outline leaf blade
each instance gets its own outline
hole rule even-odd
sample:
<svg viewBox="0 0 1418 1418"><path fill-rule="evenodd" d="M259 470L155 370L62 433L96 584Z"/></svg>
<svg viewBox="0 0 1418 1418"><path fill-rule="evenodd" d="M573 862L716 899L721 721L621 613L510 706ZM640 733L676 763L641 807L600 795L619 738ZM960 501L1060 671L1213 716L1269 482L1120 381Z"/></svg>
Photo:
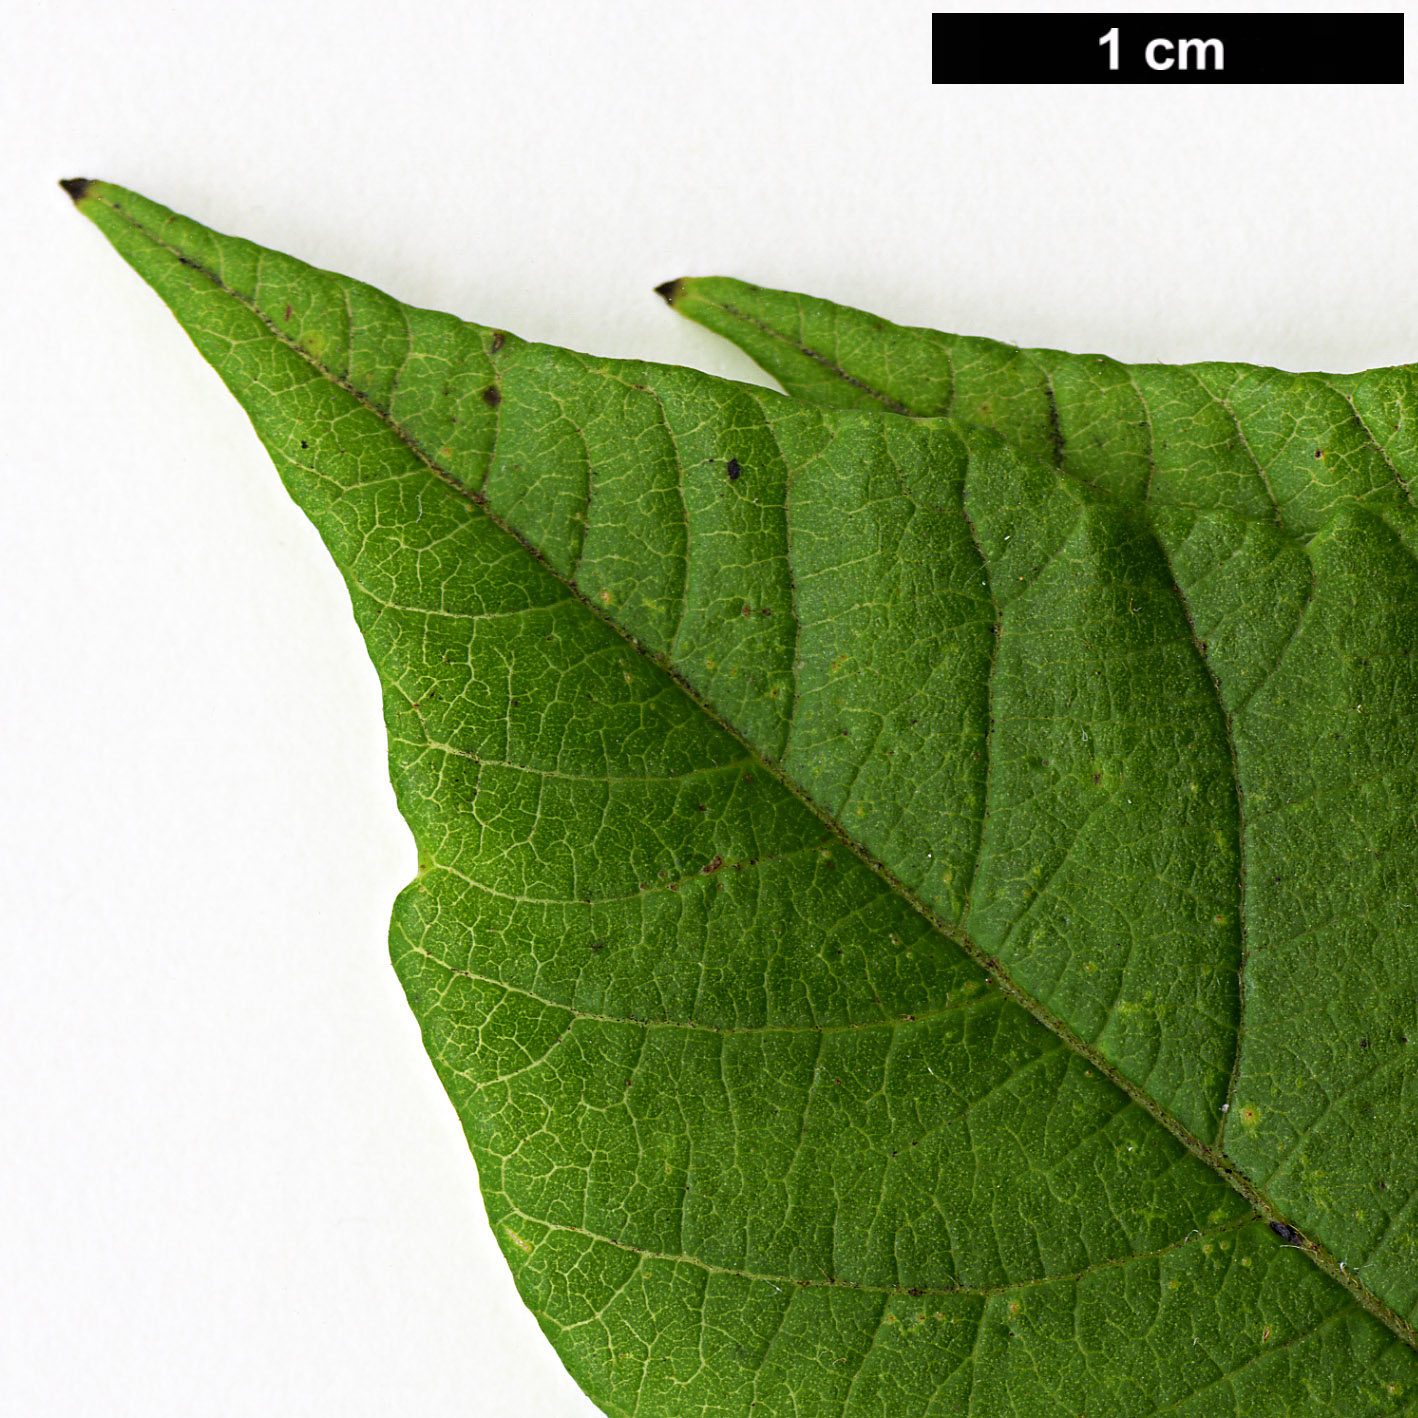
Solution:
<svg viewBox="0 0 1418 1418"><path fill-rule="evenodd" d="M569 464L560 487L577 487L575 439L548 439L545 415L508 445L500 409L531 406L526 370L585 380L586 363L391 302L374 291L187 226L115 188L85 193L128 208L109 224L246 406L286 481L336 554L386 690L393 780L424 865L395 910L394 953L435 1062L466 1123L499 1239L542 1323L591 1395L613 1412L646 1395L645 1410L870 1412L905 1403L924 1413L959 1399L987 1411L1020 1392L1033 1404L1087 1400L1090 1364L1114 1362L1136 1412L1214 1385L1217 1368L1261 1376L1275 1400L1332 1412L1265 1343L1319 1347L1347 1335L1343 1392L1382 1412L1407 1361L1344 1293L1284 1246L1137 1105L1065 1050L877 875L841 846L767 765L779 721L726 673L744 642L709 616L683 659L699 703L626 636L669 633L655 594L617 632L591 606L621 578L570 589L591 531L575 526L575 499L496 467L526 445L540 473ZM951 428L877 430L777 404L798 435L784 469L813 465L827 431L899 440L891 464L930 480L975 458L1052 488L995 444ZM771 402L690 373L597 362L597 389L648 373L695 428L721 417L736 436ZM589 1133L576 1147L533 1157L558 1082L551 1059L566 1042L583 1051L555 1117ZM772 554L772 518L705 500L706 532ZM1207 1339L1206 1376L1144 1361L1158 1320L1176 1338ZM693 1082L671 1096L700 1100L696 1117L666 1120L659 1091L631 1058L646 1051ZM1188 1301L1224 1296L1256 1324L1206 1329L1165 1301L1159 1278ZM876 1090L893 1101L907 1156L888 1189L890 1128L875 1127L864 1159L860 1121ZM1110 1311L1140 1286L1159 1301L1110 1355L1100 1341ZM913 1280L926 1280L972 1350L917 1323ZM909 1061L879 1052L888 1036L954 1072L931 1085L892 1077ZM765 892L792 920L729 915L759 909L763 888L733 900L753 872L801 873ZM1020 1287L1048 1292L1050 1323L1009 1334ZM495 917L430 897L476 872ZM826 1227L830 1183L858 1196L890 1195ZM800 1054L803 1036L841 1054L843 1082ZM714 989L712 944L750 947ZM1098 1324L1083 1343L1064 1321L1081 1303L1097 1306ZM701 712L715 694L746 726L742 738ZM1061 1198L1079 1196L1074 1224L1030 1220ZM772 1165L803 1168L772 1211ZM1010 1171L1010 1139L1046 1170ZM805 1239L789 1224L793 1201L818 1220ZM970 1138L971 1117L991 1109L990 1144ZM257 310L228 282L243 274L260 289ZM800 1118L797 1138L774 1136L784 1114ZM581 1171L580 1192L555 1180Z"/></svg>

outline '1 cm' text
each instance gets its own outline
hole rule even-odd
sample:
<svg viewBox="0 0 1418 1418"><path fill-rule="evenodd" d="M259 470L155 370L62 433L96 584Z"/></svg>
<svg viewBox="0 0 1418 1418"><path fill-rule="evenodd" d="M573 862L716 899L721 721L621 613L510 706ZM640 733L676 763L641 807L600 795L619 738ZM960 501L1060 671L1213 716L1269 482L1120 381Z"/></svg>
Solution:
<svg viewBox="0 0 1418 1418"><path fill-rule="evenodd" d="M1216 71L1224 70L1224 47L1220 39L1181 39L1153 38L1146 43L1144 53L1146 63L1153 71L1166 71L1175 67L1180 71L1205 70L1209 67ZM1108 48L1108 68L1116 72L1120 66L1120 42L1119 27L1114 26L1098 40L1099 45Z"/></svg>

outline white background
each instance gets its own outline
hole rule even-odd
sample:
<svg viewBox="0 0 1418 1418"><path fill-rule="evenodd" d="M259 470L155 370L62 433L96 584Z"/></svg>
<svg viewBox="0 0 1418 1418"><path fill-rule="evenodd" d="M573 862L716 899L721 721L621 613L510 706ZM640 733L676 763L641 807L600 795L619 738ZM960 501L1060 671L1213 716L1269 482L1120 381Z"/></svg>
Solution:
<svg viewBox="0 0 1418 1418"><path fill-rule="evenodd" d="M1418 118L1414 88L931 88L928 4L858 0L726 3L194 3L65 3L15 7L0 34L0 296L4 490L0 558L0 1413L22 1415L459 1415L576 1418L593 1413L521 1306L487 1228L466 1148L385 957L386 914L415 859L385 776L377 689L333 565L281 489L239 410L160 305L53 184L76 174L119 181L208 223L367 279L399 296L557 343L756 377L745 360L666 309L650 288L682 273L725 273L829 296L914 323L1143 359L1233 358L1339 370L1418 359Z"/></svg>

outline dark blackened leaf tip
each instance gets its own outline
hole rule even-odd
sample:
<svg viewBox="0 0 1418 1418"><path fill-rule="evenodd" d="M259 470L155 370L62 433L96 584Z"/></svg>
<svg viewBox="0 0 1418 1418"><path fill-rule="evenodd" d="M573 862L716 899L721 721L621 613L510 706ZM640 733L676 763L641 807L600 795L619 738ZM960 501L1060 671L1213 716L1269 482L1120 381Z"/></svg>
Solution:
<svg viewBox="0 0 1418 1418"><path fill-rule="evenodd" d="M59 185L76 204L86 196L94 180L86 178L61 179Z"/></svg>
<svg viewBox="0 0 1418 1418"><path fill-rule="evenodd" d="M684 281L683 277L658 285L655 290L669 305L673 306L676 300L682 292Z"/></svg>

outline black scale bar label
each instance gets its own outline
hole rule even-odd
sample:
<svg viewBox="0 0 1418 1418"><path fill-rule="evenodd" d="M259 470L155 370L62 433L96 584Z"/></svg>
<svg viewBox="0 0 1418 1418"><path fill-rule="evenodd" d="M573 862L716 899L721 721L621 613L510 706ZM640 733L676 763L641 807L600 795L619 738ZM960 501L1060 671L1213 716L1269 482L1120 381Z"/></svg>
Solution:
<svg viewBox="0 0 1418 1418"><path fill-rule="evenodd" d="M1218 84L1403 84L1403 17L1402 13L1206 14L934 14L932 18L932 77L935 84L1096 84L1107 83Z"/></svg>

